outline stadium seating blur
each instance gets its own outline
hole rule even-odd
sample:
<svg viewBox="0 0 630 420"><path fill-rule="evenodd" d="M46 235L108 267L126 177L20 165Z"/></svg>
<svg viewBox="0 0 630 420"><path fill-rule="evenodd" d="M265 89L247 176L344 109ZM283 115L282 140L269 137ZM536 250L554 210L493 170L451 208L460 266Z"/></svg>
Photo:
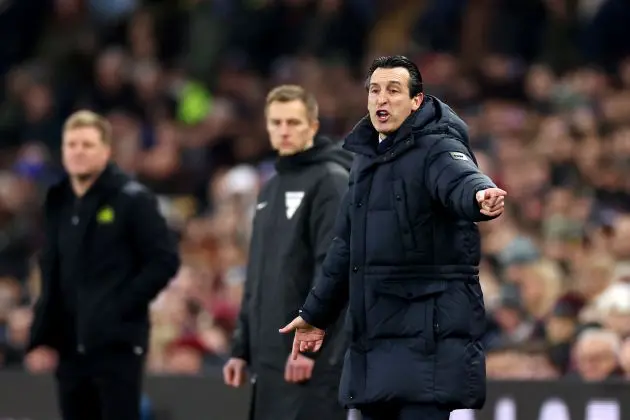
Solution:
<svg viewBox="0 0 630 420"><path fill-rule="evenodd" d="M274 158L266 138L263 108L266 91L280 83L298 83L315 92L320 104L321 134L340 140L366 111L364 72L370 60L380 55L403 53L413 58L421 68L426 92L446 100L470 125L470 140L482 168L509 192L507 213L499 220L479 226L484 237L481 276L488 316L488 374L494 379L552 379L567 376L597 381L630 373L630 307L630 24L630 3L623 0L211 0L148 1L134 0L1 0L0 5L0 185L0 367L38 373L53 370L55 361L35 352L26 356L22 351L40 285L36 257L42 239L40 206L45 188L61 176L59 160L61 126L70 112L85 107L106 115L114 126L116 162L159 193L161 208L180 239L183 266L170 285L152 304L153 331L147 370L167 374L199 374L223 364L243 287L252 212L259 186L272 175Z"/></svg>

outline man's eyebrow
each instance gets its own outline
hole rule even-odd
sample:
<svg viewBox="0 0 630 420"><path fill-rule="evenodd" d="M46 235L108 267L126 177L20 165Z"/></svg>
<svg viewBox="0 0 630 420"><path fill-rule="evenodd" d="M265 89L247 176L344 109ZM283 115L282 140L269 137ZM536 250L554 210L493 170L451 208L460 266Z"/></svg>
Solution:
<svg viewBox="0 0 630 420"><path fill-rule="evenodd" d="M386 82L387 85L393 85L391 84L402 86L402 83L398 81L394 80L391 80ZM379 86L379 84L377 83L373 83L373 82L368 86Z"/></svg>

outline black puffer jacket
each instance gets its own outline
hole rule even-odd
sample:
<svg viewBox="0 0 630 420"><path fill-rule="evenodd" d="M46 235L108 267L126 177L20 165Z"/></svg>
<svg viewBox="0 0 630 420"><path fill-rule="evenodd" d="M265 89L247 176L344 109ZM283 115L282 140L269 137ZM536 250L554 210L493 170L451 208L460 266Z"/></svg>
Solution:
<svg viewBox="0 0 630 420"><path fill-rule="evenodd" d="M476 223L488 219L480 213L475 197L477 191L496 186L480 172L468 143L467 128L463 122L447 105L427 95L421 108L409 117L394 136L393 145L383 153L376 152L377 135L367 117L358 124L346 139L345 148L357 153L351 173L350 190L344 199L342 216L337 219L336 235L323 266L323 274L312 290L302 310L303 319L314 325L325 329L345 303L349 302L351 345L346 355L340 390L341 403L350 406L386 401L443 404L453 409L481 407L485 399L485 375L484 352L480 339L484 331L485 317L482 293L478 280L478 265L480 261L480 238Z"/></svg>

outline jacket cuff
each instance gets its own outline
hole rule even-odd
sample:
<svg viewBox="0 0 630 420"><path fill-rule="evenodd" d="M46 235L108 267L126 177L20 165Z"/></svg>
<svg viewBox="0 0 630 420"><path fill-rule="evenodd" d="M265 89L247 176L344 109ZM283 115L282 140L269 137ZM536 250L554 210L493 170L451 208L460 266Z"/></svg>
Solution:
<svg viewBox="0 0 630 420"><path fill-rule="evenodd" d="M476 222L484 221L488 221L494 219L494 217L487 216L481 213L481 209L479 204L476 198L477 192L491 188L497 188L493 185L487 184L483 184L472 189L472 197L468 200L472 203L471 211L470 215L472 220Z"/></svg>
<svg viewBox="0 0 630 420"><path fill-rule="evenodd" d="M303 307L299 310L299 314L301 318L310 325L320 329L325 330L327 324L326 320L322 316L318 314L317 308L313 307L315 306L313 299L310 295Z"/></svg>
<svg viewBox="0 0 630 420"><path fill-rule="evenodd" d="M237 341L232 344L230 351L230 357L244 360L249 364L250 360L249 353L247 350L247 346L243 343Z"/></svg>
<svg viewBox="0 0 630 420"><path fill-rule="evenodd" d="M321 353L321 349L320 351L315 353L313 352L301 352L300 354L310 359L315 361L320 353Z"/></svg>

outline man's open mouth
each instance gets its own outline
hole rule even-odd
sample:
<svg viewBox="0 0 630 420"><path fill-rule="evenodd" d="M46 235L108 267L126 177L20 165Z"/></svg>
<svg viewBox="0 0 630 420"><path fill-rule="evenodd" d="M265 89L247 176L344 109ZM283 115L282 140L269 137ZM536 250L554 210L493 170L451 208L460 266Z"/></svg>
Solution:
<svg viewBox="0 0 630 420"><path fill-rule="evenodd" d="M388 120L390 115L388 111L382 110L378 110L376 113L377 119L382 122L384 122Z"/></svg>

